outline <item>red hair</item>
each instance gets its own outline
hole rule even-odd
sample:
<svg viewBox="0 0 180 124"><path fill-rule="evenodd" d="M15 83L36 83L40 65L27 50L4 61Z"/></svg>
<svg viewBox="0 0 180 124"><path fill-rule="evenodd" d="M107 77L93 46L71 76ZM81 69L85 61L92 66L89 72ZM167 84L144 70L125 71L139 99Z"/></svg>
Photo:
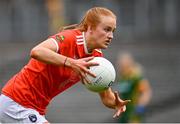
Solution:
<svg viewBox="0 0 180 124"><path fill-rule="evenodd" d="M92 26L94 29L101 21L101 16L110 16L116 19L116 17L114 13L110 10L106 8L102 7L95 7L93 8L92 8L88 10L79 24L76 24L64 27L63 30L70 29L74 29L74 28L78 29L82 31L87 31L88 26Z"/></svg>

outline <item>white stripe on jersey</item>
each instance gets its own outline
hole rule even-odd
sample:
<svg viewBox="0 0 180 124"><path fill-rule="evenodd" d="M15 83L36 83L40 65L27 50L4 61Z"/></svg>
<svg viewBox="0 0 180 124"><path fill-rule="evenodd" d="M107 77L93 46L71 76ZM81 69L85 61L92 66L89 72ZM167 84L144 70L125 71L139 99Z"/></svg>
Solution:
<svg viewBox="0 0 180 124"><path fill-rule="evenodd" d="M80 36L76 36L76 38L83 38L83 35L78 35Z"/></svg>
<svg viewBox="0 0 180 124"><path fill-rule="evenodd" d="M84 44L84 42L80 42L79 44L78 42L75 44L80 45Z"/></svg>
<svg viewBox="0 0 180 124"><path fill-rule="evenodd" d="M79 45L84 45L84 49L86 54L92 54L90 53L89 53L87 49L85 37L84 32L82 32L82 35L76 36L76 44ZM101 49L95 49L97 52L102 53Z"/></svg>
<svg viewBox="0 0 180 124"><path fill-rule="evenodd" d="M83 41L83 39L77 39L77 42Z"/></svg>
<svg viewBox="0 0 180 124"><path fill-rule="evenodd" d="M76 43L77 45L81 45L84 44L84 39L83 35L80 35L76 36Z"/></svg>

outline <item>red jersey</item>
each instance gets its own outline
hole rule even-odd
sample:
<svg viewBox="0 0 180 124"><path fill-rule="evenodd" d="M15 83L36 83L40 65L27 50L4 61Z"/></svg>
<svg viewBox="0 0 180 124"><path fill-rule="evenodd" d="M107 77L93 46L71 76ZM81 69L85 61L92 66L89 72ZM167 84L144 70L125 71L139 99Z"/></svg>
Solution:
<svg viewBox="0 0 180 124"><path fill-rule="evenodd" d="M31 58L28 64L23 67L19 73L18 73L10 79L2 90L2 93L7 96L11 98L18 103L25 107L30 108L37 110L40 114L44 115L47 106L52 99L54 97L58 94L62 92L71 86L75 84L80 80L76 74L72 71L72 69L61 66L57 66L48 64L46 64L35 59ZM55 35L50 37L54 39L54 42L56 39L56 44L58 48L57 52L62 55L76 59L91 56L103 56L101 51L96 49L91 53L87 53L86 43L84 35L84 33L79 31L80 30L73 29L75 30L66 30Z"/></svg>

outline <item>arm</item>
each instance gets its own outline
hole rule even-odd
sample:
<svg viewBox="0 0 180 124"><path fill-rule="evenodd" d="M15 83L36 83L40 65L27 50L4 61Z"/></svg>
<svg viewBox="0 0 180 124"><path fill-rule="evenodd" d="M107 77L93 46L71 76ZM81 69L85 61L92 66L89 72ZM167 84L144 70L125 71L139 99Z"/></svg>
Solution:
<svg viewBox="0 0 180 124"><path fill-rule="evenodd" d="M151 98L152 94L150 86L148 81L144 79L140 81L138 89L140 93L140 95L137 102L138 102L136 107L135 110L136 114L144 114L146 106L147 106Z"/></svg>
<svg viewBox="0 0 180 124"><path fill-rule="evenodd" d="M141 81L139 85L139 90L141 94L138 100L138 105L142 106L146 106L149 102L151 98L152 94L151 88L148 81L144 79L144 80Z"/></svg>
<svg viewBox="0 0 180 124"><path fill-rule="evenodd" d="M102 102L106 107L111 108L116 110L116 112L113 117L114 117L114 118L119 116L120 114L126 110L126 105L129 101L130 103L130 100L126 100L124 101L119 98L118 92L113 92L111 88L108 88L106 91L99 93L100 97L102 101Z"/></svg>
<svg viewBox="0 0 180 124"><path fill-rule="evenodd" d="M33 58L48 64L51 64L59 66L63 66L64 64L66 57L66 56L61 55L57 53L56 54L57 47L55 43L52 42L54 42L53 39L48 39L46 40L34 47L31 51L30 56ZM71 60L69 58L69 62L66 62L66 64L65 62L66 66L70 66L69 64Z"/></svg>
<svg viewBox="0 0 180 124"><path fill-rule="evenodd" d="M93 57L89 57L75 60L75 59L67 57L63 55L57 53L56 51L58 46L54 43L53 39L51 39L51 38L46 40L34 47L31 51L30 56L35 59L43 62L49 64L60 66L65 66L71 68L78 74L79 74L81 79L84 79L86 75L85 74L85 73L89 74L94 77L96 76L88 70L87 67L92 66L98 65L98 63L92 62L88 62L93 59Z"/></svg>

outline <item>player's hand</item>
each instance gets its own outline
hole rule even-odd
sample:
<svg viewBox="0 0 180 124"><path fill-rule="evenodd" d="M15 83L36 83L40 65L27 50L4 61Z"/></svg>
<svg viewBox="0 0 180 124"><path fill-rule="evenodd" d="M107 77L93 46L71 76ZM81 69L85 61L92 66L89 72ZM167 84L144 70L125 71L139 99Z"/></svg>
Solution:
<svg viewBox="0 0 180 124"><path fill-rule="evenodd" d="M95 78L96 76L94 73L90 72L88 68L91 66L95 66L99 65L98 63L94 62L90 62L90 60L91 60L95 57L85 57L87 58L77 59L78 60L72 59L70 63L71 63L71 68L79 75L81 80L82 80L82 83L90 83L88 79L86 77L87 73L88 74Z"/></svg>
<svg viewBox="0 0 180 124"><path fill-rule="evenodd" d="M126 105L132 100L124 100L120 99L119 95L117 91L114 92L115 98L116 108L115 106L116 111L114 115L113 114L113 118L119 117L121 113L126 111Z"/></svg>

